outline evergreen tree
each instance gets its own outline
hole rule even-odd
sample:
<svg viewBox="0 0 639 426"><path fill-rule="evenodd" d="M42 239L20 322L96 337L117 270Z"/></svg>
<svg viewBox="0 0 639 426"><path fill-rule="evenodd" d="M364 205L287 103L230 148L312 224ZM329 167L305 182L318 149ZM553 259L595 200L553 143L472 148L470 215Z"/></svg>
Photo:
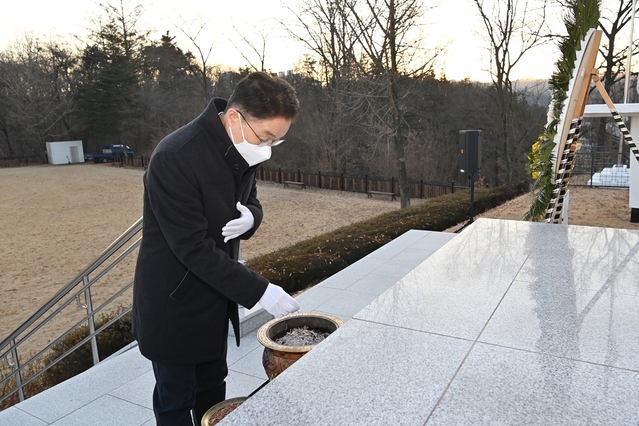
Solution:
<svg viewBox="0 0 639 426"><path fill-rule="evenodd" d="M106 24L99 24L99 28L90 37L90 44L85 47L81 56L81 84L79 88L79 100L86 137L91 141L97 141L97 145L109 143L120 143L131 144L129 138L132 130L135 130L135 118L140 115L140 107L138 103L139 90L140 52L145 36L137 33L134 26L142 10L137 7L127 15L124 11L124 3L120 2L120 8L110 5L104 7L108 17Z"/></svg>

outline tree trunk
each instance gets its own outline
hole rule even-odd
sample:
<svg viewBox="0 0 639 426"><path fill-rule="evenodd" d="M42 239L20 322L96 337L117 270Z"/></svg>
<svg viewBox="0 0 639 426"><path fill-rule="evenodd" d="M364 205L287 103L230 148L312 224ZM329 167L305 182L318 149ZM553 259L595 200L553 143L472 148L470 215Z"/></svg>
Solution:
<svg viewBox="0 0 639 426"><path fill-rule="evenodd" d="M402 125L403 119L399 104L397 93L397 84L394 76L391 76L391 80L389 86L389 98L392 110L392 124L391 128L393 133L394 151L396 162L396 166L398 174L398 178L400 197L400 207L405 208L410 206L410 197L407 170L406 167L406 159L407 137L402 130ZM390 190L394 193L394 187Z"/></svg>
<svg viewBox="0 0 639 426"><path fill-rule="evenodd" d="M590 149L597 152L604 152L605 148L607 135L606 128L606 118L599 118L595 120L598 122L596 133L596 137L595 146Z"/></svg>
<svg viewBox="0 0 639 426"><path fill-rule="evenodd" d="M405 208L410 206L410 197L405 155L407 138L406 138L401 131L395 134L394 140L394 144L396 160L396 164L398 172L398 180L400 192L400 207Z"/></svg>
<svg viewBox="0 0 639 426"><path fill-rule="evenodd" d="M7 129L3 127L2 130L3 133L5 137L5 140L7 145L8 151L10 157L14 157L15 155L11 142Z"/></svg>
<svg viewBox="0 0 639 426"><path fill-rule="evenodd" d="M509 117L508 106L504 105L502 112L502 127L503 147L503 151L505 166L505 183L508 184L512 182L512 163L510 142L509 137L510 137L508 129Z"/></svg>
<svg viewBox="0 0 639 426"><path fill-rule="evenodd" d="M494 179L493 182L493 187L500 186L501 182L500 181L500 170L499 159L498 146L499 145L495 144L495 154L493 168Z"/></svg>

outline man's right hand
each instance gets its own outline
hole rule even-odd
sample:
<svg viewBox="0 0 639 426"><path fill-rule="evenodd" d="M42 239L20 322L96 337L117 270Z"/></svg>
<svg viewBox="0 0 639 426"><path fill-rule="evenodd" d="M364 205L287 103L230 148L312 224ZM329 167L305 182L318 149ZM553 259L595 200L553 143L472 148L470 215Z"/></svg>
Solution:
<svg viewBox="0 0 639 426"><path fill-rule="evenodd" d="M284 291L282 288L276 285L269 283L265 292L259 302L264 309L276 317L281 317L290 313L299 311L301 308L298 302Z"/></svg>

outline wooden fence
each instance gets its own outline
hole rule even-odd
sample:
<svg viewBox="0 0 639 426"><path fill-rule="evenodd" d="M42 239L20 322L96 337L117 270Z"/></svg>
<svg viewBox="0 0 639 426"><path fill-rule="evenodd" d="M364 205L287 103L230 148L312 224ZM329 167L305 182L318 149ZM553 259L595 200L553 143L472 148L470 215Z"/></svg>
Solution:
<svg viewBox="0 0 639 426"><path fill-rule="evenodd" d="M365 193L373 191L393 193L399 195L399 183L394 177L386 178L363 176L349 176L342 173L323 173L319 171L315 173L278 169L266 169L259 167L256 179L280 183L291 181L304 183L308 186L326 189ZM422 179L418 181L409 180L410 198L433 198L442 195L453 193L457 189L465 187L455 185L455 181L448 184L426 182Z"/></svg>
<svg viewBox="0 0 639 426"><path fill-rule="evenodd" d="M42 159L38 156L33 156L31 157L5 158L0 158L0 167L13 167L30 165L43 164ZM150 159L142 156L138 156L133 158L115 157L112 164L122 166L126 165L136 167L147 167Z"/></svg>
<svg viewBox="0 0 639 426"><path fill-rule="evenodd" d="M27 157L7 158L0 158L0 167L16 167L30 165L38 164L42 164L42 159L38 156L31 156Z"/></svg>
<svg viewBox="0 0 639 426"><path fill-rule="evenodd" d="M257 171L257 179L267 181L282 183L286 181L303 182L306 186L326 189L365 193L373 191L392 193L399 195L399 183L394 177L386 178L347 175L343 173L323 173L319 171L315 173L279 169L266 169L260 166ZM418 181L409 180L410 198L432 198L447 194L454 193L456 189L463 189L468 187L456 185L454 181L449 184L426 182L422 179ZM112 163L113 166L129 166L147 168L150 158L139 155L131 158L116 157ZM12 159L0 159L0 167L18 166L32 164L41 164L41 159L37 157L24 157Z"/></svg>
<svg viewBox="0 0 639 426"><path fill-rule="evenodd" d="M141 155L136 157L130 157L126 158L123 156L114 158L113 164L122 166L126 165L136 167L142 167L146 169L149 163L150 159Z"/></svg>

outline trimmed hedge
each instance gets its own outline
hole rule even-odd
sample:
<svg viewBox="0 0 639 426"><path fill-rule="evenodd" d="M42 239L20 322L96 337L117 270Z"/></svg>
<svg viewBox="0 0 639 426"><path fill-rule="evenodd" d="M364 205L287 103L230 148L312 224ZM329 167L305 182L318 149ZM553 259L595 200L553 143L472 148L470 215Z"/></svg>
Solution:
<svg viewBox="0 0 639 426"><path fill-rule="evenodd" d="M466 212L470 203L469 190L463 190L456 193L438 197L421 204L383 214L368 220L349 225L311 239L306 240L284 248L276 252L263 255L249 260L247 266L273 283L282 287L289 293L300 291L327 278L359 260L390 241L411 229L438 231L442 231L464 221ZM480 213L498 206L509 200L529 191L529 184L524 182L489 189L485 188L475 190L475 213Z"/></svg>
<svg viewBox="0 0 639 426"><path fill-rule="evenodd" d="M462 190L455 193L435 198L419 205L383 214L292 245L278 251L251 259L246 263L250 268L291 293L303 290L327 278L359 260L390 241L411 229L443 231L464 221L469 204L469 190ZM88 342L44 373L41 388L36 393L85 371L93 365L90 345ZM131 328L131 315L127 314L97 336L100 359L104 359L132 341ZM527 182L489 189L476 189L474 213L482 213L530 190ZM88 335L88 326L82 326L72 332L52 348L44 361L45 365L53 361ZM121 306L116 312L101 316L96 323L97 329L121 312Z"/></svg>

